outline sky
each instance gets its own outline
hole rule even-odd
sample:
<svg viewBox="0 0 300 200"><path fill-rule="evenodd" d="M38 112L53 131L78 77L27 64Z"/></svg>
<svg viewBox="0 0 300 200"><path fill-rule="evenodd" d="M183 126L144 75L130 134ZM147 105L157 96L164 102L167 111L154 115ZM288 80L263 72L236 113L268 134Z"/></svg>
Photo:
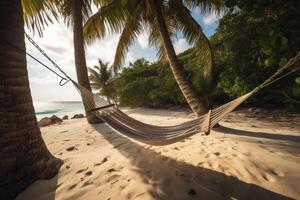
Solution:
<svg viewBox="0 0 300 200"><path fill-rule="evenodd" d="M62 21L51 24L44 30L42 39L36 34L34 34L25 27L26 31L45 52L68 74L77 81L74 62L74 55L72 29L67 27ZM79 101L80 97L73 85L69 83L64 86L59 86L60 79L31 58L27 57L27 66L29 74L30 85L33 101L37 102L66 101ZM95 41L93 44L86 47L86 58L88 67L92 67L98 63L98 58L102 59L103 61L112 63L118 41L119 35L112 35L104 39ZM152 62L157 60L155 47L148 46L148 36L147 31L144 31L138 38L134 44L130 47L125 60L125 67L129 62L133 62L142 57ZM215 14L203 15L197 8L191 12L193 16L201 26L206 36L210 37L215 31L218 25L219 16ZM173 44L177 54L184 51L191 47L185 39L179 34L178 38L173 41ZM51 63L45 59L26 39L26 46L27 52L31 54L48 65L52 67Z"/></svg>

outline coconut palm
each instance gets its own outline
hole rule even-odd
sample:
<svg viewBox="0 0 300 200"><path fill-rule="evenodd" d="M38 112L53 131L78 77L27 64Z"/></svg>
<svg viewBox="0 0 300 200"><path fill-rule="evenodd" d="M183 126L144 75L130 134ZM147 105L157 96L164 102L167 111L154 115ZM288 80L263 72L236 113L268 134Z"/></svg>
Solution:
<svg viewBox="0 0 300 200"><path fill-rule="evenodd" d="M103 38L107 35L113 33L121 33L116 52L113 66L116 71L120 69L129 47L146 27L150 28L149 45L155 45L158 49L158 56L160 60L168 60L176 81L192 110L197 114L202 114L207 111L207 104L203 95L198 98L195 94L191 85L186 79L181 66L176 55L171 38L176 37L176 31L181 31L189 43L197 45L202 54L202 59L205 65L202 73L209 83L213 76L213 58L210 46L208 40L205 36L200 26L191 15L189 8L200 7L203 12L220 11L222 4L217 0L206 1L194 0L132 0L128 1L120 0L110 0L104 5L88 20L84 26L84 35L87 42L91 42L98 38Z"/></svg>
<svg viewBox="0 0 300 200"><path fill-rule="evenodd" d="M24 7L25 15L25 21L28 27L34 30L37 30L40 35L42 35L42 30L49 22L51 23L53 19L58 19L59 16L62 16L67 25L73 28L73 34L74 54L76 71L78 83L90 91L91 91L90 82L89 84L88 74L85 56L85 52L83 40L83 23L88 17L91 13L91 5L93 0L23 0L21 1L26 2ZM91 123L97 123L102 121L98 118L84 105L85 110L88 122ZM102 0L95 0L97 2Z"/></svg>
<svg viewBox="0 0 300 200"><path fill-rule="evenodd" d="M112 83L113 79L113 72L111 68L110 69L108 65L109 63L107 62L105 63L100 59L98 60L99 64L98 66L94 66L93 68L89 68L89 72L90 72L89 78L91 82L91 85L93 89L97 90L100 95L106 97L109 102L111 103L114 98L113 97L113 87Z"/></svg>
<svg viewBox="0 0 300 200"><path fill-rule="evenodd" d="M54 0L56 1L59 12L64 18L67 25L73 27L73 38L74 50L75 64L78 83L90 91L91 91L91 88L88 77L88 72L86 62L84 45L83 40L83 23L91 13L91 8L92 0L64 0L60 1ZM91 123L98 123L102 121L95 116L92 112L90 112L88 108L85 104L84 106L88 122ZM43 0L46 1L48 0Z"/></svg>
<svg viewBox="0 0 300 200"><path fill-rule="evenodd" d="M29 85L28 75L26 67L26 61L24 35L24 25L21 2L20 0L0 0L0 81L0 117L1 121L0 134L0 195L1 199L13 199L18 193L26 188L30 184L38 179L43 179L50 178L57 174L61 161L52 156L48 150L42 138L40 130L38 126L32 101Z"/></svg>

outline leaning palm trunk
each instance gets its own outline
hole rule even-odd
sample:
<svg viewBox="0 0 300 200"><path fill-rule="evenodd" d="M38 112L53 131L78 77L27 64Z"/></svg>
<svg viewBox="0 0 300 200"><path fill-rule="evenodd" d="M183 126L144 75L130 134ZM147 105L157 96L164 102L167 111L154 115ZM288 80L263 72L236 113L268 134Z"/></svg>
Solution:
<svg viewBox="0 0 300 200"><path fill-rule="evenodd" d="M207 106L208 108L206 101L200 101L197 97L188 81L186 79L183 73L182 68L177 57L173 46L166 26L162 13L160 5L158 1L154 0L153 2L155 7L155 16L158 23L158 28L163 41L165 51L167 55L173 75L186 100L193 111L195 114L200 115L207 112Z"/></svg>
<svg viewBox="0 0 300 200"><path fill-rule="evenodd" d="M0 92L0 188L0 195L1 199L13 199L17 194L23 190L30 184L39 179L45 179L50 178L56 175L61 165L61 161L52 156L48 150L42 138L37 122L32 102L32 98L30 92L26 62L24 35L24 24L22 16L21 0L1 0L0 3ZM21 50L20 52L16 48Z"/></svg>
<svg viewBox="0 0 300 200"><path fill-rule="evenodd" d="M73 18L74 22L73 33L74 48L75 60L76 71L78 80L78 83L86 88L90 91L91 91L90 83L89 82L87 69L85 57L85 53L83 41L83 25L82 8L83 4L82 0L74 0L72 4ZM97 123L101 122L101 120L95 116L92 112L91 113L85 104L84 106L88 122L91 123Z"/></svg>

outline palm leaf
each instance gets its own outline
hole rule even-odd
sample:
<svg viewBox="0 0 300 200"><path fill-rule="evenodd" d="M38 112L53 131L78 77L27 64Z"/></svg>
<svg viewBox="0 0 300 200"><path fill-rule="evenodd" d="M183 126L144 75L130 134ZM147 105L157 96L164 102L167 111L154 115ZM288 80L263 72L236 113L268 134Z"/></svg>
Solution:
<svg viewBox="0 0 300 200"><path fill-rule="evenodd" d="M85 24L83 29L84 35L84 40L88 43L92 43L95 39L99 38L103 38L107 35L109 34L120 33L125 25L128 13L127 14L127 9L122 6L122 2L116 0L102 7L93 15L89 18Z"/></svg>
<svg viewBox="0 0 300 200"><path fill-rule="evenodd" d="M129 20L126 24L122 32L118 43L114 60L113 67L114 71L116 72L120 69L125 58L127 53L130 46L141 32L142 28L142 26L140 22L136 20Z"/></svg>
<svg viewBox="0 0 300 200"><path fill-rule="evenodd" d="M56 4L58 0L22 0L23 16L25 24L28 28L30 30L33 32L37 31L40 36L42 36L42 32L44 29L48 24L49 23L53 23L53 20L57 20L58 18L58 11L56 5Z"/></svg>
<svg viewBox="0 0 300 200"><path fill-rule="evenodd" d="M201 27L191 15L191 13L180 1L176 0L170 0L169 2L169 6L170 12L173 12L174 19L176 24L176 28L183 33L184 36L190 44L196 44L197 48L200 51L201 59L204 65L203 72L203 76L208 79L211 77L213 68L213 55L211 47L209 41L203 32Z"/></svg>
<svg viewBox="0 0 300 200"><path fill-rule="evenodd" d="M176 1L181 2L186 6L190 8L199 8L200 11L204 14L216 12L214 13L220 13L225 8L224 4L222 0L178 0Z"/></svg>

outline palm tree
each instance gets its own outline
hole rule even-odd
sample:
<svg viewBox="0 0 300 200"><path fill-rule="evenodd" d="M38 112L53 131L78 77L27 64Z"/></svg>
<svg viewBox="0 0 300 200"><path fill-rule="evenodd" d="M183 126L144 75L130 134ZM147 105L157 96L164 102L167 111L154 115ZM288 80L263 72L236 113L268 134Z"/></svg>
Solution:
<svg viewBox="0 0 300 200"><path fill-rule="evenodd" d="M96 39L105 37L109 33L121 33L117 48L113 66L116 72L121 66L129 47L145 27L150 27L149 43L158 47L158 55L160 60L168 60L176 81L192 110L199 115L207 111L207 104L205 95L198 97L196 96L192 87L188 81L178 60L172 43L171 38L176 35L176 30L181 31L190 44L196 44L198 48L202 53L202 59L205 65L205 70L203 70L203 74L206 79L210 81L213 76L213 58L210 45L200 26L191 15L191 13L187 6L191 8L198 6L205 12L210 12L213 10L220 11L222 4L217 0L206 1L194 0L171 0L167 1L161 0L132 0L128 1L116 0L111 0L104 5L88 20L84 26L84 35L87 42L91 42Z"/></svg>
<svg viewBox="0 0 300 200"><path fill-rule="evenodd" d="M107 98L107 100L111 103L114 98L113 95L113 83L112 85L113 77L113 73L112 69L108 67L108 64L110 63L103 63L101 59L99 59L98 62L99 62L99 66L94 66L93 68L89 68L90 75L89 76L89 80L90 78L92 88L97 90L99 93L101 95Z"/></svg>
<svg viewBox="0 0 300 200"><path fill-rule="evenodd" d="M47 23L52 22L53 18L57 20L61 14L67 25L73 27L73 38L74 50L75 64L78 82L78 83L84 87L91 92L91 88L88 77L87 64L86 66L85 52L83 40L83 23L91 13L91 8L92 0L22 0L23 2L25 14L24 16L27 26L34 30L36 29L41 36L42 34L42 30ZM85 110L88 122L91 123L97 123L102 121L98 118L84 105ZM96 3L99 0L95 0Z"/></svg>
<svg viewBox="0 0 300 200"><path fill-rule="evenodd" d="M64 18L67 25L73 27L73 38L74 50L75 64L78 83L90 91L91 91L91 88L88 77L88 72L86 62L84 45L83 38L83 23L91 13L91 8L92 0L68 0L58 1L56 0L57 5L59 12ZM85 104L84 106L88 122L91 123L98 123L102 121L94 115L89 109Z"/></svg>
<svg viewBox="0 0 300 200"><path fill-rule="evenodd" d="M18 193L26 188L30 184L38 179L45 179L50 178L56 175L61 165L61 161L53 156L48 150L42 138L40 130L38 126L32 101L29 85L28 75L26 67L26 61L24 35L24 23L22 13L21 0L0 0L0 7L0 83L0 117L1 121L0 136L0 195L1 199L13 199Z"/></svg>

